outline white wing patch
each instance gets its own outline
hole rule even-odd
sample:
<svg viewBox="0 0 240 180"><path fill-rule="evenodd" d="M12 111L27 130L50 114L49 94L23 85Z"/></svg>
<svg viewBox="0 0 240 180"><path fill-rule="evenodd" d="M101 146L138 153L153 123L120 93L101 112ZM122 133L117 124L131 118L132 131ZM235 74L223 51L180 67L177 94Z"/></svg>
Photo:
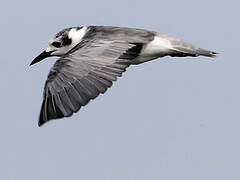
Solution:
<svg viewBox="0 0 240 180"><path fill-rule="evenodd" d="M71 38L72 40L72 42L71 46L74 47L79 43L80 43L82 39L87 32L87 27L86 26L82 27L82 28L78 30L75 28L74 28L70 30L68 35L70 39Z"/></svg>
<svg viewBox="0 0 240 180"><path fill-rule="evenodd" d="M136 58L133 63L136 64L142 63L159 57L162 57L169 53L172 46L170 40L167 39L156 35L153 40L146 44L143 48L139 56L139 57Z"/></svg>
<svg viewBox="0 0 240 180"><path fill-rule="evenodd" d="M166 54L171 47L171 42L167 39L161 38L163 37L155 36L153 40L147 44L145 48L143 49L142 54L144 56L150 56L154 55L158 54L156 55L161 55L162 53Z"/></svg>

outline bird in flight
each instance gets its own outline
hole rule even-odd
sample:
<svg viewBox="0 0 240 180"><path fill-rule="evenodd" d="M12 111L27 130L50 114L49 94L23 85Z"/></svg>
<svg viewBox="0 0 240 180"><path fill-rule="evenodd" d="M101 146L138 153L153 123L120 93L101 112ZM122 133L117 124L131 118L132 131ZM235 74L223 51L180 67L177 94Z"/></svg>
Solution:
<svg viewBox="0 0 240 180"><path fill-rule="evenodd" d="M30 65L32 65L50 56L60 56L51 69L44 87L44 91L43 100L40 113L38 125L40 126L49 121L52 120L70 116L88 103L92 99L96 98L100 93L103 94L106 90L112 86L112 82L117 80L122 74L129 66L143 63L163 56L181 57L190 56L194 57L201 56L214 57L218 53L199 48L175 38L161 33L140 29L106 26L84 26L80 27L73 27L64 29L56 34L49 42L47 49L34 59Z"/></svg>

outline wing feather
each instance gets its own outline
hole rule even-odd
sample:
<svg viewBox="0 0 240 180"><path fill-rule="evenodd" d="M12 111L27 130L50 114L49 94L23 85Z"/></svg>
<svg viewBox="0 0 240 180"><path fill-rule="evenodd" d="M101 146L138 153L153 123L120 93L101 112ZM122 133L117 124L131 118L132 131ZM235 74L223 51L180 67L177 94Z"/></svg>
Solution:
<svg viewBox="0 0 240 180"><path fill-rule="evenodd" d="M101 93L105 93L107 89L112 86L112 82L117 80L131 63L131 61L139 55L143 45L153 39L154 33L142 30L124 29L111 27L107 30L101 29L101 27L91 28L91 33L87 33L82 41L68 53L57 61L50 72L44 88L44 96L39 119L39 126L53 119L57 119L70 116L88 103L92 99L96 98Z"/></svg>

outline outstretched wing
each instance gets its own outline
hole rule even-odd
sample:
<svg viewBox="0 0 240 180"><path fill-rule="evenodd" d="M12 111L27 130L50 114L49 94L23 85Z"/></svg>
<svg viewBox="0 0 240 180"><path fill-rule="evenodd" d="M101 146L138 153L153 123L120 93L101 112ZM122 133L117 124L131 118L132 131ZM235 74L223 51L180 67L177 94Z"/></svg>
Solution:
<svg viewBox="0 0 240 180"><path fill-rule="evenodd" d="M95 38L87 37L67 54L59 59L55 64L51 70L45 85L44 94L39 120L39 127L50 120L71 116L73 113L78 111L81 107L86 105L90 100L96 98L100 93L104 93L112 84L112 82L122 75L122 74L130 64L132 60L138 56L147 38L141 42L129 42L120 38L111 39L106 37L102 38Z"/></svg>

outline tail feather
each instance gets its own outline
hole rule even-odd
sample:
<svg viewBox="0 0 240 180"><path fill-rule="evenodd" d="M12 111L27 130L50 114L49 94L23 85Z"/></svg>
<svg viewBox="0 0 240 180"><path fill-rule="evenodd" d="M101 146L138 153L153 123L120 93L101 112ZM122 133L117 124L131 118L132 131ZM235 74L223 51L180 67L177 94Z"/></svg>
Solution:
<svg viewBox="0 0 240 180"><path fill-rule="evenodd" d="M196 52L198 55L210 57L216 57L218 53L216 52L203 49L199 48Z"/></svg>
<svg viewBox="0 0 240 180"><path fill-rule="evenodd" d="M168 41L170 45L166 46L169 48L170 52L168 55L171 56L176 56L181 57L188 56L192 56L194 57L199 56L216 57L216 56L218 53L213 51L205 50L207 49L198 48L177 38L175 38L171 36L162 34L158 34L158 37L164 40L168 40Z"/></svg>
<svg viewBox="0 0 240 180"><path fill-rule="evenodd" d="M170 56L177 56L181 57L188 56L194 56L192 57L201 56L212 57L216 57L218 53L216 52L203 49L199 48L185 48L184 46L182 47L178 47L171 50Z"/></svg>

